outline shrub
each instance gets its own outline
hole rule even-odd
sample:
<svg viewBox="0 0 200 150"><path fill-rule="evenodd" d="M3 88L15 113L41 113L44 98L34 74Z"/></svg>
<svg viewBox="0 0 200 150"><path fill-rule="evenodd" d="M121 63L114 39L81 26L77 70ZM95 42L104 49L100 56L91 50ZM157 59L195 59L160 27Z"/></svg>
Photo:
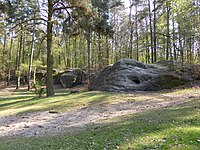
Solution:
<svg viewBox="0 0 200 150"><path fill-rule="evenodd" d="M33 85L34 90L35 88L35 93L38 97L42 97L46 92L45 83L40 81L36 81Z"/></svg>

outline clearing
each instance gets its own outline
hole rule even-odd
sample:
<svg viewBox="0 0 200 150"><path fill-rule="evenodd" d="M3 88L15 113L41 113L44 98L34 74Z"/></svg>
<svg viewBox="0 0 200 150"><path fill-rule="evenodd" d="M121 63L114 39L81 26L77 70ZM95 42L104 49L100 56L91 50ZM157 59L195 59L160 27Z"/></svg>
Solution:
<svg viewBox="0 0 200 150"><path fill-rule="evenodd" d="M0 138L2 142L0 145L0 149L46 149L48 143L48 149L138 149L158 149L163 148L198 149L200 142L200 114L200 87L189 88L163 91L159 92L145 92L123 93L119 93L97 92L93 91L70 94L69 90L58 90L56 96L49 98L35 98L34 92L27 92L23 89L16 91L11 88L5 89L0 91ZM190 135L190 129L192 132L191 141L183 142L185 138ZM186 131L185 135L178 136L179 130ZM176 138L176 142L172 139ZM182 140L178 142L180 137ZM146 143L143 143L145 139ZM8 147L8 142L10 143Z"/></svg>

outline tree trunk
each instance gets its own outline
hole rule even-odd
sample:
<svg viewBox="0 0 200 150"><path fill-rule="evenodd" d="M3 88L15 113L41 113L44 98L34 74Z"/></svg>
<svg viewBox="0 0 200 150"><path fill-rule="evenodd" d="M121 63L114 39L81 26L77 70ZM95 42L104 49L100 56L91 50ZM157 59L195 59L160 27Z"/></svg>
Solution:
<svg viewBox="0 0 200 150"><path fill-rule="evenodd" d="M83 62L82 61L83 53L84 39L81 37L83 36L81 32L81 35L79 36L81 36L79 40L79 53L78 53L80 61L79 59L79 67L82 68L83 68Z"/></svg>
<svg viewBox="0 0 200 150"><path fill-rule="evenodd" d="M138 15L137 17L138 13L137 14L138 8L137 10L138 7L136 3L135 10L136 14L135 15L135 25L136 39L136 60L139 61L139 42L138 44L139 40L139 38L138 35L139 37L138 32Z"/></svg>
<svg viewBox="0 0 200 150"><path fill-rule="evenodd" d="M98 36L98 70L102 69L101 68L101 62L102 64L101 57L102 57L101 54L102 54L101 49L101 35L99 31Z"/></svg>
<svg viewBox="0 0 200 150"><path fill-rule="evenodd" d="M96 66L97 64L95 60L96 60L95 57L96 55L95 54L96 50L95 52L96 46L96 34L94 33L92 33L91 42L92 40L91 44L92 42L91 49L91 67L96 69Z"/></svg>
<svg viewBox="0 0 200 150"><path fill-rule="evenodd" d="M78 63L77 59L78 61L77 54L77 49L76 44L77 46L77 39L75 35L74 40L73 46L74 50L74 68L77 68L77 61Z"/></svg>
<svg viewBox="0 0 200 150"><path fill-rule="evenodd" d="M156 31L157 33L156 29L157 31L156 26L157 19L156 16L156 0L154 0L154 5L153 3L154 9L154 14L153 12L154 16L153 23L154 31L153 36L154 34L153 38L153 42L154 46L152 47L154 47L153 54L153 62L156 62L157 60L157 55L156 57L157 53L157 47L156 49L157 45L157 35Z"/></svg>
<svg viewBox="0 0 200 150"><path fill-rule="evenodd" d="M180 51L181 57L181 65L183 69L184 60L184 57L183 46L182 42L181 29L179 24L178 26L179 40Z"/></svg>
<svg viewBox="0 0 200 150"><path fill-rule="evenodd" d="M20 39L19 48L17 56L17 74L18 72L17 77L16 89L19 89L20 85L20 79L21 73L20 69L21 59L21 55L22 45L23 31L23 27L21 23L21 27L20 31L21 29L20 35Z"/></svg>
<svg viewBox="0 0 200 150"><path fill-rule="evenodd" d="M47 84L47 97L55 95L54 94L53 77L53 56L51 51L52 43L52 31L53 23L52 18L54 9L53 11L53 2L52 0L48 0L48 14L47 31L47 80L46 78Z"/></svg>
<svg viewBox="0 0 200 150"><path fill-rule="evenodd" d="M34 20L34 24L32 36L31 47L30 54L29 63L28 78L28 91L30 91L31 87L31 79L32 65L33 59L34 45L35 30L35 22Z"/></svg>
<svg viewBox="0 0 200 150"><path fill-rule="evenodd" d="M26 63L25 62L25 49L26 35L26 30L25 32L26 28L24 28L24 32L25 31L23 36L22 43L23 43L22 46L22 64Z"/></svg>
<svg viewBox="0 0 200 150"><path fill-rule="evenodd" d="M173 34L172 32L173 36L173 43L172 41L173 49L173 53L174 53L173 57L176 62L177 58L177 53L176 48L176 44L175 39L176 41L175 34L175 20L173 15L172 25L173 23L172 27L173 25Z"/></svg>
<svg viewBox="0 0 200 150"><path fill-rule="evenodd" d="M63 48L66 48L62 51L64 63L66 68L67 65L67 56L66 58L67 54L67 50L68 48L67 43L67 39L65 35L64 36L65 47Z"/></svg>
<svg viewBox="0 0 200 150"><path fill-rule="evenodd" d="M91 72L90 68L91 67L90 64L91 66L90 62L90 58L91 60L90 55L91 41L90 36L91 32L90 34L91 30L90 32L90 27L88 27L88 31L87 42L88 56L88 83L90 83L90 70Z"/></svg>
<svg viewBox="0 0 200 150"><path fill-rule="evenodd" d="M150 0L148 0L149 16L149 20L150 28L150 36L151 46L150 44L151 50L151 61L153 64L154 60L154 56L153 43L153 36L152 23L152 18L151 7Z"/></svg>
<svg viewBox="0 0 200 150"><path fill-rule="evenodd" d="M11 69L12 55L12 49L13 43L13 39L11 36L10 48L9 52L9 56L8 69L8 75L7 82L7 86L8 86L12 85L10 84L11 76Z"/></svg>
<svg viewBox="0 0 200 150"><path fill-rule="evenodd" d="M35 85L36 81L36 73L37 67L35 66L33 74L33 82Z"/></svg>
<svg viewBox="0 0 200 150"><path fill-rule="evenodd" d="M2 69L3 73L6 73L6 60L7 62L6 57L6 52L7 54L6 50L7 40L7 34L5 30L4 37L4 42L3 46L2 59ZM6 76L3 76L3 78L5 81L5 86L6 84Z"/></svg>
<svg viewBox="0 0 200 150"><path fill-rule="evenodd" d="M150 63L150 57L149 44L149 38L147 32L148 34L148 29L147 18L145 18L146 30L146 35L145 33L146 37L145 35L146 43L146 63Z"/></svg>
<svg viewBox="0 0 200 150"><path fill-rule="evenodd" d="M71 42L71 38L69 34L68 39L68 48L67 61L67 67L71 67L71 47L70 49Z"/></svg>
<svg viewBox="0 0 200 150"><path fill-rule="evenodd" d="M106 65L109 65L109 59L110 57L109 52L109 48L108 35L106 35Z"/></svg>
<svg viewBox="0 0 200 150"><path fill-rule="evenodd" d="M189 61L188 59L190 66L192 63L192 38L191 37L187 40L189 40L188 43L189 41L188 45L189 57Z"/></svg>
<svg viewBox="0 0 200 150"><path fill-rule="evenodd" d="M169 56L170 42L170 32L169 28L170 26L169 22L170 16L170 8L168 0L166 1L167 13L167 39L166 52L166 60L169 60Z"/></svg>
<svg viewBox="0 0 200 150"><path fill-rule="evenodd" d="M129 58L132 59L133 57L133 29L132 16L132 1L130 0L130 12L129 17L130 31L130 39L129 50L130 48L129 53Z"/></svg>

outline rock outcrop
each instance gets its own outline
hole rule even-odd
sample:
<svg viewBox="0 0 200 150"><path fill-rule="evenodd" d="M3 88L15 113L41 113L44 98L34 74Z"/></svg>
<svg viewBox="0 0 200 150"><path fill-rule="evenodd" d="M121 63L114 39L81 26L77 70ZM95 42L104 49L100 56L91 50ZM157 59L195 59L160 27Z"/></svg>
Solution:
<svg viewBox="0 0 200 150"><path fill-rule="evenodd" d="M187 72L181 71L177 71L178 69L174 71L170 71L171 68L165 65L162 65L162 63L154 64L146 64L130 59L123 59L113 64L115 65L108 66L98 74L94 76L93 77L90 86L91 90L110 91L124 91L126 92L139 90L137 91L147 91L158 90L168 88L170 88L184 84L186 82L194 80L198 78L198 75L195 75L193 71L189 69L189 71Z"/></svg>

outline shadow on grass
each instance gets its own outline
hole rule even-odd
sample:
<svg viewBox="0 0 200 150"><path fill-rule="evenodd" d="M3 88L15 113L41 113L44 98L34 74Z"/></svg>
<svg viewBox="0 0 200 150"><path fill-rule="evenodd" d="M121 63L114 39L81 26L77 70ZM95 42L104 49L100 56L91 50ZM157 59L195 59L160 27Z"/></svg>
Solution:
<svg viewBox="0 0 200 150"><path fill-rule="evenodd" d="M10 96L6 98L4 98L0 100L0 115L2 111L6 110L4 111L15 109L16 113L14 114L20 115L24 113L30 112L41 111L55 110L58 111L65 111L69 109L70 107L74 107L83 105L88 105L89 102L94 103L99 103L102 99L102 101L106 101L107 97L112 94L102 93L102 94L90 92L84 92L71 94L67 91L56 93L56 95L52 97L43 97L39 98L31 93L27 92L23 95L24 94L20 95L21 90L19 93L15 92ZM17 96L14 95L19 95Z"/></svg>
<svg viewBox="0 0 200 150"><path fill-rule="evenodd" d="M200 130L200 111L198 107L199 103L199 100L195 100L178 107L157 109L149 110L145 112L141 113L137 113L130 115L126 116L122 116L116 119L109 123L93 123L87 125L87 130L72 134L68 134L60 136L53 136L37 137L23 138L21 137L1 140L0 147L2 150L6 149L10 149L14 148L23 150L24 149L46 149L50 150L59 149L68 149L73 150L77 149L86 150L90 149L94 150L105 149L122 149L127 150L134 149L138 150L149 149L192 149L196 150L199 148Z"/></svg>
<svg viewBox="0 0 200 150"><path fill-rule="evenodd" d="M14 102L8 102L1 104L0 103L0 107L1 111L2 109L6 109L10 107L14 107L18 106L19 103L20 107L23 107L24 106L23 103L32 102L34 98L31 97L33 96L21 96L23 97L9 99L9 98L3 101L8 101L12 100Z"/></svg>
<svg viewBox="0 0 200 150"><path fill-rule="evenodd" d="M82 149L118 149L116 148L125 149L168 149L172 148L181 149L199 149L200 129L200 114L199 109L195 107L199 103L197 102L193 103L186 103L191 106L180 107L176 108L164 109L158 109L149 111L142 113L135 114L125 117L118 118L116 122L105 124L94 124L88 127L88 131L76 134L72 136L66 141L72 144L71 149L81 149L83 145L85 147ZM63 140L60 144L62 145ZM59 143L57 146L59 147ZM63 148L62 146L59 148Z"/></svg>
<svg viewBox="0 0 200 150"><path fill-rule="evenodd" d="M0 99L0 103L3 103L5 100L6 102L18 100L25 99L33 97L32 95L23 95L21 96L13 96L5 97Z"/></svg>
<svg viewBox="0 0 200 150"><path fill-rule="evenodd" d="M109 103L109 99L112 98L114 99L115 95L118 99L122 94L122 98L124 93L118 93L98 92L83 92L70 94L68 90L63 90L57 91L56 95L52 97L48 98L46 97L38 98L32 93L34 92L25 92L25 90L20 90L12 93L13 96L12 96L5 98L1 98L0 102L0 106L1 110L12 109L19 109L19 114L25 113L30 111L31 112L39 110L42 111L50 110L54 109L59 111L59 110L63 111L68 110L69 107L79 106L83 106L85 105L89 107L96 107L105 105ZM134 95L130 96L131 101L136 98L140 104L142 100L146 98L143 98L140 100L138 100L142 93L135 93ZM148 95L148 99L153 99L155 98L155 94L159 94L160 93L155 93L152 95ZM32 106L35 108L32 108L24 110L20 110L20 108L30 107ZM42 106L40 107L36 107L34 106ZM146 96L141 96L144 97Z"/></svg>

